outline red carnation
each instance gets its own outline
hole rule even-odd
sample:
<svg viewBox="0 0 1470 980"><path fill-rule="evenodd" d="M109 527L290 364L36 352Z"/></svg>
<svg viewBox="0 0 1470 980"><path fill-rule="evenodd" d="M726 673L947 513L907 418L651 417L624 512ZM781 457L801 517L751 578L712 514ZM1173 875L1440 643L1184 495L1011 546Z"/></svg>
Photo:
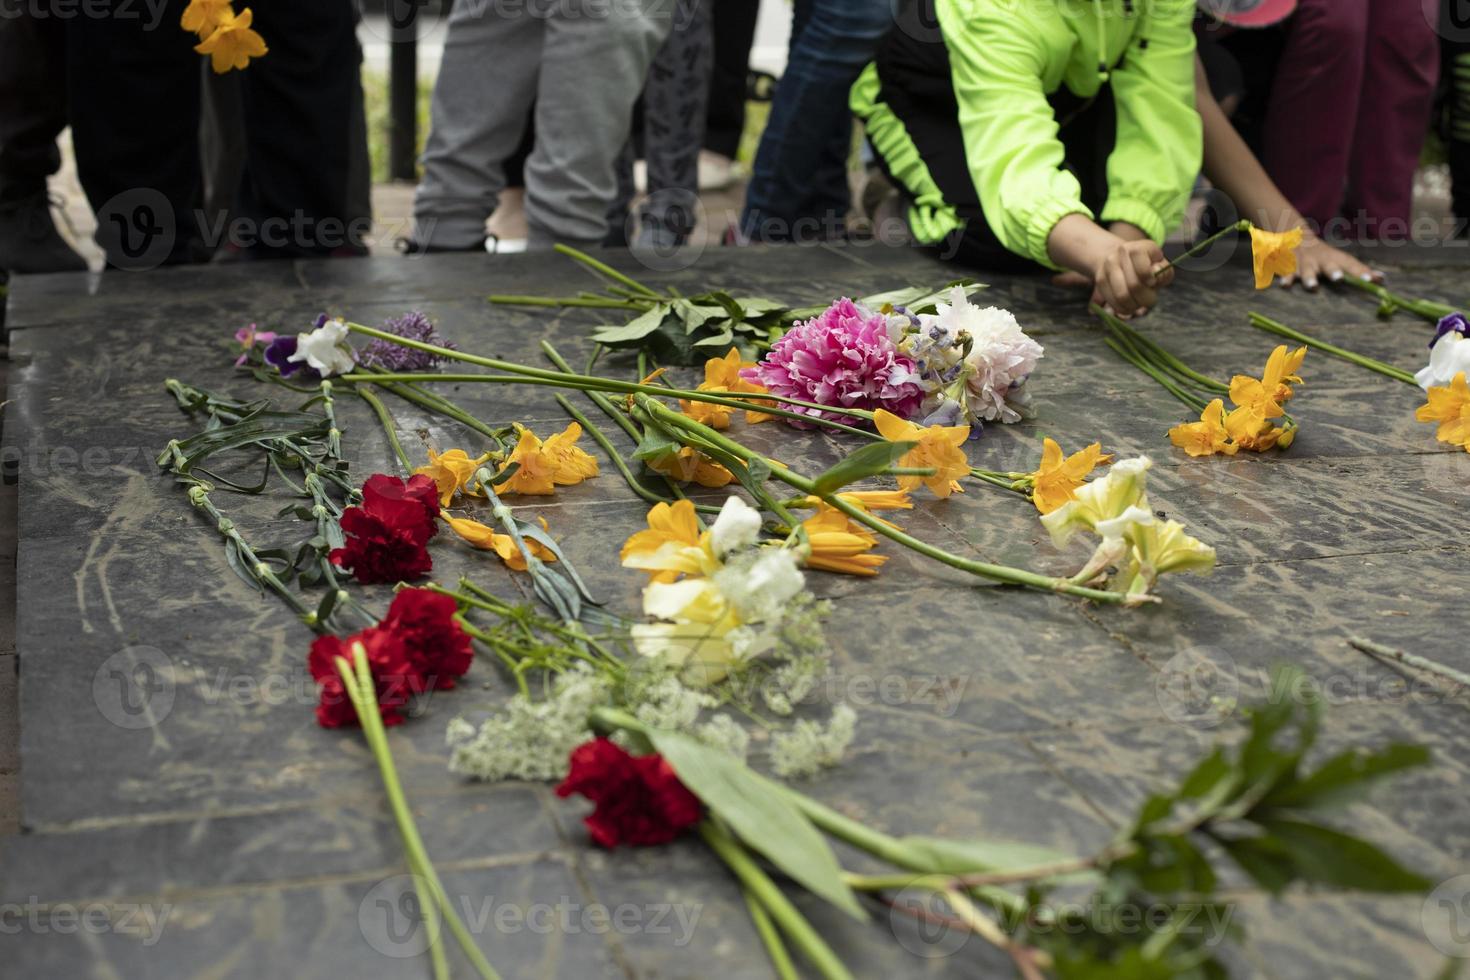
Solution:
<svg viewBox="0 0 1470 980"><path fill-rule="evenodd" d="M578 746L571 754L569 775L555 790L562 798L578 792L596 804L595 811L584 820L595 843L610 849L621 843L643 846L666 843L701 819L701 803L680 781L673 769L661 755L633 756L611 741L600 737Z"/></svg>
<svg viewBox="0 0 1470 980"><path fill-rule="evenodd" d="M406 483L398 477L384 474L375 474L366 480L362 488L362 509L392 524L409 524L416 518L421 521L425 540L434 536L438 531L439 495L435 481L427 475L412 475Z"/></svg>
<svg viewBox="0 0 1470 980"><path fill-rule="evenodd" d="M399 711L412 696L424 690L422 680L410 661L406 644L398 635L380 628L369 628L346 638L327 635L314 639L308 659L308 669L321 688L317 712L318 724L331 728L358 725L358 719L336 664L337 656L353 663L352 645L359 640L364 645L384 726L396 725L405 720Z"/></svg>
<svg viewBox="0 0 1470 980"><path fill-rule="evenodd" d="M387 614L380 624L379 629L390 631L403 642L411 664L424 680L424 687L448 689L454 687L454 680L468 670L473 658L470 639L454 617L459 607L452 597L426 589L403 589L394 597Z"/></svg>
<svg viewBox="0 0 1470 980"><path fill-rule="evenodd" d="M332 551L328 558L336 565L350 569L359 582L367 584L407 581L421 577L432 569L432 562L425 545L437 532L437 486L431 478L421 475L412 476L407 483L395 476L376 473L364 483L362 505L345 509L340 522L347 539L345 546Z"/></svg>

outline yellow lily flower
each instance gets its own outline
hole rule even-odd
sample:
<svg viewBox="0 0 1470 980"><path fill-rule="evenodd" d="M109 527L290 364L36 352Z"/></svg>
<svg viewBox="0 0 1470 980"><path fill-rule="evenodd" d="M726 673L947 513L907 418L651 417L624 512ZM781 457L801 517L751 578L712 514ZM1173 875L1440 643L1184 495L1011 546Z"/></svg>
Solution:
<svg viewBox="0 0 1470 980"><path fill-rule="evenodd" d="M1184 524L1171 520L1166 522L1152 521L1134 523L1124 535L1131 547L1126 565L1115 579L1115 588L1141 600L1151 591L1159 576L1171 572L1196 572L1207 574L1213 570L1216 560L1215 550L1186 534Z"/></svg>
<svg viewBox="0 0 1470 980"><path fill-rule="evenodd" d="M678 500L674 504L658 503L647 514L648 529L634 533L625 542L619 555L623 566L648 571L652 582L674 582L682 575L699 576L707 575L720 567L709 546L709 533L700 531L693 503L687 500Z"/></svg>
<svg viewBox="0 0 1470 980"><path fill-rule="evenodd" d="M500 533L488 526L468 518L460 518L441 512L441 517L454 533L477 549L492 551L498 555L510 569L524 572L527 568L525 557L509 535ZM543 544L532 539L525 539L531 553L542 561L553 562L557 560L555 554ZM542 528L546 527L545 521L541 520Z"/></svg>
<svg viewBox="0 0 1470 980"><path fill-rule="evenodd" d="M1112 456L1101 452L1100 443L1094 443L1064 459L1061 448L1054 440L1046 436L1043 441L1043 455L1038 469L1029 476L1032 484L1032 501L1041 514L1051 513L1075 498L1075 490L1084 484L1088 475L1099 465L1106 465L1112 461Z"/></svg>
<svg viewBox="0 0 1470 980"><path fill-rule="evenodd" d="M693 482L708 488L721 488L735 481L733 474L727 469L691 447L681 447L677 453L671 452L651 460L646 460L645 464L649 469L682 483Z"/></svg>
<svg viewBox="0 0 1470 980"><path fill-rule="evenodd" d="M429 463L414 470L412 475L426 475L434 480L439 491L441 507L448 507L456 492L462 492L468 495L479 495L469 487L477 469L489 459L489 453L471 460L463 450L451 449L442 454L436 453L431 447L428 451Z"/></svg>
<svg viewBox="0 0 1470 980"><path fill-rule="evenodd" d="M1255 281L1257 290L1268 288L1276 275L1287 276L1295 274L1297 270L1296 250L1303 242L1303 231L1299 227L1283 233L1271 232L1252 226L1250 230Z"/></svg>
<svg viewBox="0 0 1470 980"><path fill-rule="evenodd" d="M934 467L937 472L929 477L905 476L898 479L900 490L912 491L921 485L927 486L937 497L946 498L953 492L964 492L957 478L970 474L970 467L962 447L971 432L968 425L948 427L939 425L924 427L906 421L883 409L875 411L874 420L879 433L889 442L918 442L917 446L905 454L897 463L903 467Z"/></svg>
<svg viewBox="0 0 1470 980"><path fill-rule="evenodd" d="M643 656L660 658L681 668L680 677L685 683L697 686L715 682L726 676L739 659L728 635L740 625L738 616L715 584L706 578L694 578L672 583L651 583L644 591L644 612L665 622L632 625L630 635L635 649Z"/></svg>
<svg viewBox="0 0 1470 980"><path fill-rule="evenodd" d="M705 365L705 379L696 390L708 392L765 393L767 389L760 385L747 381L739 375L741 369L755 366L754 362L743 362L737 348L731 348L724 357L710 358ZM731 407L681 399L681 409L684 414L718 430L728 429L731 414L736 410ZM745 421L752 424L772 420L776 416L747 410L745 414Z"/></svg>
<svg viewBox="0 0 1470 980"><path fill-rule="evenodd" d="M1295 425L1283 428L1273 425L1263 413L1261 407L1240 407L1227 414L1224 420L1225 430L1236 447L1250 451L1263 452L1273 448L1286 448L1294 440Z"/></svg>
<svg viewBox="0 0 1470 980"><path fill-rule="evenodd" d="M1470 452L1470 385L1464 372L1458 372L1447 387L1436 386L1428 388L1426 404L1416 410L1415 418L1419 421L1439 423L1436 436L1439 441L1459 445Z"/></svg>
<svg viewBox="0 0 1470 980"><path fill-rule="evenodd" d="M871 553L878 543L877 536L866 528L851 521L843 512L825 505L819 512L802 523L810 548L804 564L809 568L860 576L875 576L878 568L888 560L886 556Z"/></svg>
<svg viewBox="0 0 1470 980"><path fill-rule="evenodd" d="M209 37L220 24L225 12L233 13L231 0L192 0L181 16L180 25L183 30L195 33L202 39Z"/></svg>
<svg viewBox="0 0 1470 980"><path fill-rule="evenodd" d="M1041 520L1057 546L1065 545L1078 529L1092 530L1107 539L1119 538L1131 522L1151 518L1146 492L1146 474L1151 465L1149 457L1137 457L1116 463L1107 474L1084 485L1075 491L1074 498L1052 512L1042 515Z"/></svg>
<svg viewBox="0 0 1470 980"><path fill-rule="evenodd" d="M1235 455L1239 447L1230 441L1230 435L1225 426L1223 400L1215 398L1203 411L1198 422L1181 424L1170 429L1168 434L1172 443L1192 457L1210 456L1216 454Z"/></svg>
<svg viewBox="0 0 1470 980"><path fill-rule="evenodd" d="M198 53L210 55L212 68L216 74L223 74L233 69L245 69L251 59L261 57L268 53L268 49L260 35L251 28L254 13L247 7L237 15L230 11L220 10L217 24L212 33L193 49Z"/></svg>
<svg viewBox="0 0 1470 980"><path fill-rule="evenodd" d="M581 434L581 426L573 422L562 432L547 439L544 443L528 429L518 425L519 440L501 473L513 463L520 465L505 483L505 492L526 495L551 495L555 485L574 485L598 473L598 465L595 459L574 445Z"/></svg>

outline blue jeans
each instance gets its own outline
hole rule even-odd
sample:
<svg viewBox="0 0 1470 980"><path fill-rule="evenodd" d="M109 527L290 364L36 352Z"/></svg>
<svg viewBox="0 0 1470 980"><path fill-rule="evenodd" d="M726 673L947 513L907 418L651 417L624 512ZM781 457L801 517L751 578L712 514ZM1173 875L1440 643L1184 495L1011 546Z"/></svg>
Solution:
<svg viewBox="0 0 1470 980"><path fill-rule="evenodd" d="M778 86L754 165L741 224L743 235L761 241L809 241L840 237L850 201L846 164L851 149L852 121L848 105L849 91L862 69L873 60L879 41L894 24L891 0L796 0L788 64Z"/></svg>

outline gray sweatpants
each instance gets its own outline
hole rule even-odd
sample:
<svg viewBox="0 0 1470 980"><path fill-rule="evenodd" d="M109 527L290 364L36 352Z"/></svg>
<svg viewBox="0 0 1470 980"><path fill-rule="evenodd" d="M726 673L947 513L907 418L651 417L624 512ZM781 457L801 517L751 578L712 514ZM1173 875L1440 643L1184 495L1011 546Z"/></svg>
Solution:
<svg viewBox="0 0 1470 980"><path fill-rule="evenodd" d="M432 98L431 129L423 158L424 173L414 197L415 241L442 248L466 248L485 238L484 226L505 186L504 161L515 152L534 106L535 146L525 165L526 210L533 248L556 243L599 244L607 229L607 211L617 191L615 164L630 132L632 108L644 84L652 58L672 26L673 5L664 0L456 0L451 11L441 66Z"/></svg>

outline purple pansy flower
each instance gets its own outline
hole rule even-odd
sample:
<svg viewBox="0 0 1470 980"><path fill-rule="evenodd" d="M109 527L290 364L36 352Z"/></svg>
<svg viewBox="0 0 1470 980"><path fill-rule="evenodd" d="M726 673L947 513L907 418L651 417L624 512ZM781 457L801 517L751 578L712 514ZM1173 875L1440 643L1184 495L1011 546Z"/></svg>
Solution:
<svg viewBox="0 0 1470 980"><path fill-rule="evenodd" d="M1451 332L1458 333L1462 336L1470 337L1470 320L1462 312L1453 312L1440 320L1434 337L1428 346L1432 349L1439 340Z"/></svg>
<svg viewBox="0 0 1470 980"><path fill-rule="evenodd" d="M283 378L301 372L301 380L311 381L320 379L319 373L303 362L293 362L288 359L297 352L298 340L295 335L283 335L275 338L266 348L264 352L265 363L276 368Z"/></svg>

